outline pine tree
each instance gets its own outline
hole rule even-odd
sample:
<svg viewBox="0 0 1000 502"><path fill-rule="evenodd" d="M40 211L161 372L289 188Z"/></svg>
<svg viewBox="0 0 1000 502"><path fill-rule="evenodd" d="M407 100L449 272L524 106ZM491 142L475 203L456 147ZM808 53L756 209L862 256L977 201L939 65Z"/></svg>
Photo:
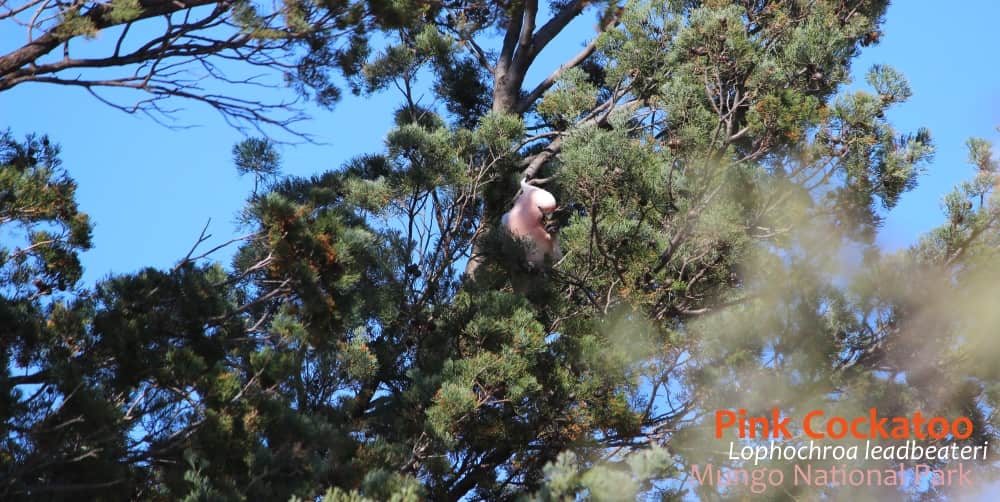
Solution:
<svg viewBox="0 0 1000 502"><path fill-rule="evenodd" d="M338 169L303 178L271 179L279 160L266 141L249 141L233 149L238 169L262 177L241 216L250 233L227 268L194 251L170 270L147 270L102 281L95 289L46 306L26 298L33 311L15 322L36 327L43 345L3 380L9 438L0 498L58 498L228 500L631 500L638 496L678 501L689 488L701 499L905 496L904 492L856 493L831 487L796 487L760 495L744 487L681 486L691 465L719 458L710 429L713 409L866 410L974 415L981 438L993 435L991 351L978 351L994 320L975 317L991 290L996 219L991 199L995 162L985 141L969 143L981 175L948 199L949 224L906 253L882 256L873 242L882 213L910 189L933 152L927 130L899 135L884 114L911 94L904 77L887 65L867 72L868 90L838 94L860 49L877 38L885 1L552 2L416 3L378 38L385 46L346 75L358 94L398 88L402 98L383 151L362 155ZM564 256L534 267L500 223L524 178L551 191L561 205L552 219ZM529 79L543 49L581 15L597 16L596 33L575 56L536 83ZM864 273L847 274L838 266L850 250L863 255ZM948 369L972 357L977 363L964 373ZM941 297L913 294L942 284ZM420 85L435 95L433 102L418 100Z"/></svg>

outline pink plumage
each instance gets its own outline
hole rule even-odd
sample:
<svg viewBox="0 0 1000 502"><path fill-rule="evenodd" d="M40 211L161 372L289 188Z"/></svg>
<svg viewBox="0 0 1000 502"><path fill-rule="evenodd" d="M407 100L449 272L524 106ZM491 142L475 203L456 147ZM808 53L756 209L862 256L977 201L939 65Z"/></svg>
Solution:
<svg viewBox="0 0 1000 502"><path fill-rule="evenodd" d="M545 254L557 260L561 255L557 240L545 229L543 218L544 214L553 212L556 208L557 204L553 195L547 191L529 184L523 179L521 184L521 192L510 211L503 215L502 223L512 236L527 243L527 258L529 262L537 266L543 264Z"/></svg>

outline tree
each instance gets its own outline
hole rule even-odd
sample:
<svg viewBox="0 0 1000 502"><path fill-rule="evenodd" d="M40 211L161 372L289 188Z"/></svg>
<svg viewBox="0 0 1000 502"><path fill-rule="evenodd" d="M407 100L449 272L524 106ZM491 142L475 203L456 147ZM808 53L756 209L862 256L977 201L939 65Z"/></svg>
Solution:
<svg viewBox="0 0 1000 502"><path fill-rule="evenodd" d="M933 152L927 130L898 135L884 117L886 109L910 97L905 79L889 66L875 66L866 76L871 91L836 95L859 48L875 40L887 2L867 0L728 2L525 2L445 2L405 6L412 14L379 34L383 47L346 76L359 93L397 87L403 99L384 149L312 177L269 180L279 160L265 140L251 140L233 149L238 169L262 176L242 215L249 231L229 268L207 262L197 247L174 268L114 277L74 297L33 306L45 342L0 382L11 403L4 422L16 426L0 485L2 498L61 497L176 499L464 500L682 498L689 467L717 456L706 426L715 408L862 409L874 402L896 412L975 416L977 437L993 436L994 376L985 364L958 374L948 368L978 348L993 319L969 324L977 280L992 270L996 219L988 203L995 163L985 142L971 143L983 176L949 201L951 224L908 253L883 257L873 243L881 209L894 207ZM524 248L498 228L522 177L553 192L562 206L555 221L565 258L536 267L526 265ZM580 52L537 82L527 82L540 52L584 13L597 16L597 32ZM767 492L768 498L905 496L904 492L850 493L846 488L800 486ZM848 277L833 267L844 248L862 250L866 273ZM703 499L742 499L750 488L698 486ZM907 292L915 281L938 289L961 308ZM436 101L421 104L416 89L428 82Z"/></svg>
<svg viewBox="0 0 1000 502"><path fill-rule="evenodd" d="M402 13L398 6L384 2L329 2L297 1L265 6L246 1L189 0L128 0L61 2L38 0L3 0L0 4L0 24L10 35L23 28L27 41L18 47L13 36L0 51L0 92L31 82L81 87L102 102L128 113L143 113L164 124L176 110L169 100L184 99L203 103L219 111L230 124L239 128L273 126L293 132L292 126L304 117L291 100L271 101L261 96L259 87L277 87L282 81L323 106L331 106L341 95L329 72L338 67L350 73L367 54L366 31L376 28L391 28ZM131 100L118 90L139 90L149 96L138 100Z"/></svg>

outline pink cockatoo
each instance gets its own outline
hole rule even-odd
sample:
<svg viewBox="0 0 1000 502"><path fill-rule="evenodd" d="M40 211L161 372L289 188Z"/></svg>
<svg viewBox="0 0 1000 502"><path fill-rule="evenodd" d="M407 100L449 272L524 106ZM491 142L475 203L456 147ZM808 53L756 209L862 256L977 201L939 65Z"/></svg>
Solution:
<svg viewBox="0 0 1000 502"><path fill-rule="evenodd" d="M522 179L520 183L521 192L515 201L511 210L502 216L502 224L513 237L527 243L526 255L528 262L535 266L543 265L545 255L549 255L555 260L561 258L561 251L558 244L558 240L546 230L543 219L544 215L554 212L558 204L553 195L544 189L532 185Z"/></svg>

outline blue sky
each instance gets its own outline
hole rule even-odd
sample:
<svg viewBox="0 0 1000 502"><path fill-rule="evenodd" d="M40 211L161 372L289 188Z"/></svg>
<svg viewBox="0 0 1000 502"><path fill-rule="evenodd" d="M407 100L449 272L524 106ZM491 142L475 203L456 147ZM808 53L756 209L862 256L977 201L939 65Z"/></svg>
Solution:
<svg viewBox="0 0 1000 502"><path fill-rule="evenodd" d="M86 286L110 273L127 273L145 266L168 267L184 256L209 218L213 244L240 234L234 220L253 184L252 179L238 177L230 159L230 147L244 136L227 125L215 111L193 103L174 103L188 108L177 116L179 123L198 126L182 130L168 129L143 116L131 116L105 106L81 89L28 84L0 93L0 127L10 127L18 137L30 132L46 133L62 146L64 165L79 184L78 198L81 208L95 220L94 249L84 254ZM1000 3L992 0L966 0L944 9L939 2L897 0L889 9L881 44L867 48L853 66L856 84L863 84L863 75L872 64L890 64L905 73L915 94L888 115L899 131L912 131L924 125L931 129L938 152L916 190L906 195L888 217L879 239L884 248L895 250L913 243L921 234L943 221L939 201L953 186L972 175L973 169L966 162L965 139L971 135L997 140L1000 121L1000 67L993 57ZM333 111L311 109L312 120L301 126L323 143L280 146L285 174L310 175L336 168L352 156L380 149L398 98L391 93L363 99L348 95ZM559 40L539 58L538 71L528 77L530 85L578 50L585 37L592 35L593 19L588 15L573 24L568 42ZM22 34L0 31L0 52L23 39ZM990 500L996 486L986 486L982 500ZM98 38L95 48L108 41Z"/></svg>
<svg viewBox="0 0 1000 502"><path fill-rule="evenodd" d="M81 89L29 83L0 94L0 122L19 136L31 132L45 132L62 145L64 165L79 184L79 204L95 220L94 249L84 255L87 285L107 274L129 272L144 266L170 266L186 253L209 218L212 242L221 242L239 234L234 218L252 187L252 179L238 177L230 159L230 149L243 135L227 125L215 111L194 103L177 103L187 109L178 115L179 123L198 126L182 130L167 129L146 117L128 115L101 104ZM874 63L892 64L909 78L914 92L911 101L894 109L889 117L901 132L930 127L939 151L916 191L906 195L889 215L879 241L888 249L898 249L915 241L921 233L941 222L940 200L954 185L973 174L965 161L964 139L974 135L996 140L1000 116L1000 67L988 57L1000 14L1000 3L987 0L966 0L960 8L940 9L933 2L897 1L890 7L881 44L867 48L853 66L857 84L863 84L863 74ZM364 99L348 95L333 111L310 109L313 119L301 126L324 144L285 145L280 148L287 174L308 175L335 168L354 155L379 150L391 120L388 113L398 100L390 93ZM587 15L572 26L570 40L547 48L530 83L578 50L584 38L591 35L593 20ZM108 43L100 38L94 44Z"/></svg>

